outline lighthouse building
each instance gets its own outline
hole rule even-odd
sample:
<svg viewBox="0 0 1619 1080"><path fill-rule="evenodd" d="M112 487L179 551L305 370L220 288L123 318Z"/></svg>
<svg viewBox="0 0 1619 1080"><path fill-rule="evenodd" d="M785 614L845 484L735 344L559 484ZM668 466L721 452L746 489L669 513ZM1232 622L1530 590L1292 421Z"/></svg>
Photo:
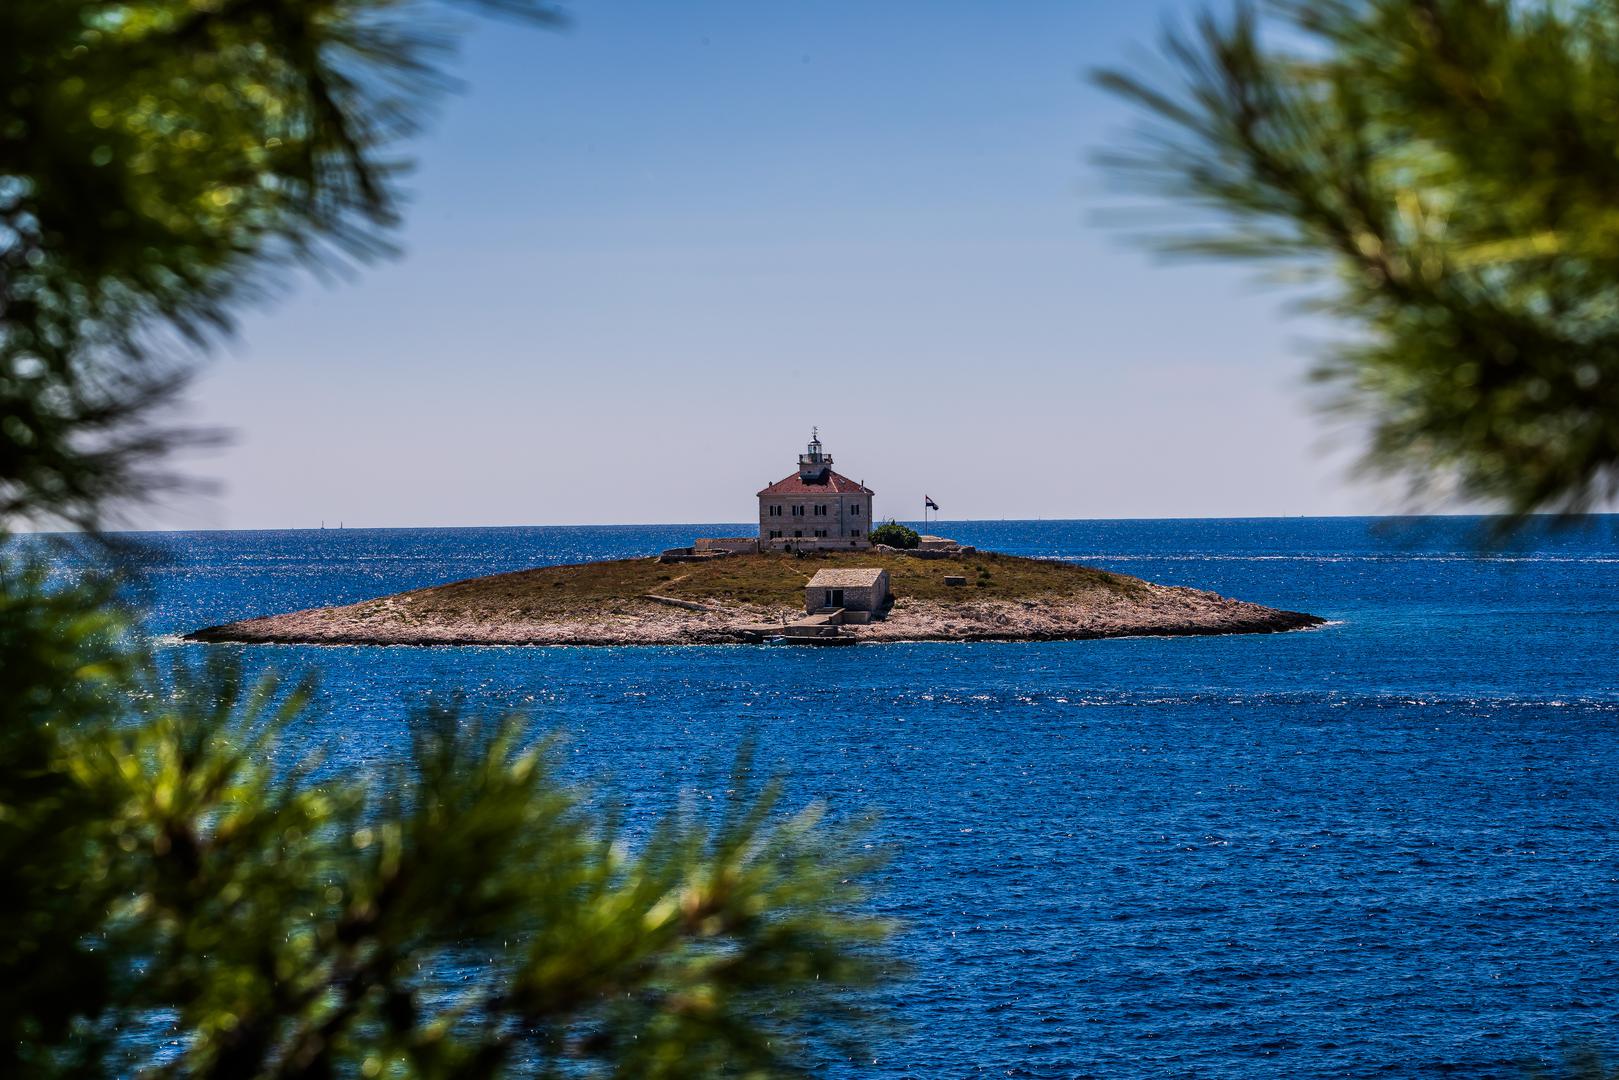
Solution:
<svg viewBox="0 0 1619 1080"><path fill-rule="evenodd" d="M873 491L833 470L833 458L824 452L816 431L793 474L759 491L760 548L767 550L799 550L856 549L870 547Z"/></svg>

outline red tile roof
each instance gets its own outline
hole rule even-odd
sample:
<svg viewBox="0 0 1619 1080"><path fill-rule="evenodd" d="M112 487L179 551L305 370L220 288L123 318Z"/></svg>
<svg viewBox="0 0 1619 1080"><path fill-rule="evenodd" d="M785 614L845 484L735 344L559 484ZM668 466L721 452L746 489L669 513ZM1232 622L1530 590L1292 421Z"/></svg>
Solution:
<svg viewBox="0 0 1619 1080"><path fill-rule="evenodd" d="M814 480L805 481L797 471L785 478L761 490L757 495L828 494L875 494L870 489L829 469Z"/></svg>

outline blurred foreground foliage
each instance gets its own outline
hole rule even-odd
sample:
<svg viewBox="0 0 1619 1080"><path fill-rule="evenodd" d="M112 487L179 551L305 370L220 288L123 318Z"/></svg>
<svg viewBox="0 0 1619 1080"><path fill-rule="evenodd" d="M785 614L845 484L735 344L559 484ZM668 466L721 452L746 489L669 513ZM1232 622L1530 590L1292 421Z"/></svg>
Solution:
<svg viewBox="0 0 1619 1080"><path fill-rule="evenodd" d="M634 844L617 820L559 781L518 720L487 728L439 708L418 716L413 760L376 776L332 775L291 755L309 694L270 680L247 688L229 663L161 664L141 638L129 566L101 531L111 512L179 482L163 472L162 455L198 435L166 428L162 412L183 385L189 357L229 327L233 306L263 295L278 267L339 268L386 253L402 162L389 154L447 80L433 64L450 46L440 8L407 0L5 0L0 20L0 523L61 522L88 532L100 562L72 577L52 573L35 547L0 539L0 1076L163 1074L207 1077L788 1075L808 1069L808 1046L853 1046L871 1019L849 994L883 979L886 925L863 911L861 883L873 866L857 827L828 829L815 809L783 818L776 787L752 788L741 766L718 818L674 810ZM524 0L466 5L545 22L556 13Z"/></svg>
<svg viewBox="0 0 1619 1080"><path fill-rule="evenodd" d="M873 865L856 829L824 829L816 808L779 820L774 786L752 795L744 767L732 779L728 806L717 822L690 812L671 814L637 844L552 776L545 751L514 720L487 731L442 708L416 717L413 761L371 778L314 778L319 760L285 761L277 741L299 717L305 693L265 683L245 692L228 664L177 668L133 697L86 693L75 711L54 703L35 723L5 725L0 853L9 871L7 942L0 949L0 1073L20 1076L128 1074L143 1066L182 1076L244 1077L572 1075L593 1076L783 1075L798 1072L805 1043L852 1048L868 1017L844 996L879 979L883 924L860 913L860 880ZM114 641L109 649L64 649L55 679L71 691L100 687L128 662ZM24 639L6 614L6 660Z"/></svg>
<svg viewBox="0 0 1619 1080"><path fill-rule="evenodd" d="M0 516L58 517L81 529L96 526L110 499L137 499L176 482L157 463L184 435L153 424L184 382L183 353L229 329L233 305L275 287L274 271L295 264L330 272L390 253L387 232L399 219L400 139L416 131L432 99L451 83L438 65L454 44L443 5L415 0L8 0L0 6L0 442ZM545 23L559 18L542 0L471 0L463 5Z"/></svg>
<svg viewBox="0 0 1619 1080"><path fill-rule="evenodd" d="M1619 5L1609 0L1277 0L1260 10L1244 2L1227 18L1205 14L1192 34L1171 32L1164 43L1169 69L1102 72L1098 81L1140 106L1146 121L1131 140L1102 156L1126 184L1201 211L1199 224L1150 235L1168 251L1280 262L1288 279L1314 281L1309 295L1353 329L1321 362L1316 375L1334 389L1330 404L1370 421L1369 468L1408 479L1419 503L1454 497L1481 502L1515 517L1538 511L1575 512L1612 499L1619 485L1619 299L1619 109Z"/></svg>

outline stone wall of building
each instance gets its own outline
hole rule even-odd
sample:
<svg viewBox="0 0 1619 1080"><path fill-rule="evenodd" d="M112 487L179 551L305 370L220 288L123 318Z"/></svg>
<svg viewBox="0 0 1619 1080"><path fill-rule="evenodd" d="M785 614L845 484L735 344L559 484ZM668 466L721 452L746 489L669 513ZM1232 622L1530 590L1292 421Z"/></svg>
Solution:
<svg viewBox="0 0 1619 1080"><path fill-rule="evenodd" d="M761 496L759 520L761 544L774 547L788 546L781 541L832 541L836 547L848 548L852 539L855 547L868 546L872 496L864 494L827 494L788 494ZM817 506L826 506L826 513L819 515L814 512ZM824 537L815 536L817 529L826 532ZM780 507L780 514L771 513L772 507ZM798 515L793 512L795 507L803 509ZM795 530L803 535L794 538Z"/></svg>
<svg viewBox="0 0 1619 1080"><path fill-rule="evenodd" d="M875 550L887 554L891 554L927 560L957 558L974 555L978 552L975 546L951 542L951 546L937 547L920 547L913 549L896 548L885 545L875 545Z"/></svg>
<svg viewBox="0 0 1619 1080"><path fill-rule="evenodd" d="M778 539L761 541L761 549L767 551L793 551L812 552L835 551L856 551L869 550L871 546L865 539L845 538L786 537Z"/></svg>
<svg viewBox="0 0 1619 1080"><path fill-rule="evenodd" d="M744 554L758 552L760 543L756 537L725 537L723 538L698 538L695 543L695 553L703 553Z"/></svg>

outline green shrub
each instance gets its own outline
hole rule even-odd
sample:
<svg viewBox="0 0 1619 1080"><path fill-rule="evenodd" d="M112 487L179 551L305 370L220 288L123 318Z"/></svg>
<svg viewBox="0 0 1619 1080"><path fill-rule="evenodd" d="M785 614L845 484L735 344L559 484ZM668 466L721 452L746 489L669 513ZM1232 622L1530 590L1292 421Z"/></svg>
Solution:
<svg viewBox="0 0 1619 1080"><path fill-rule="evenodd" d="M920 534L914 530L890 520L872 530L869 537L873 544L880 544L902 549L914 549L920 545Z"/></svg>

